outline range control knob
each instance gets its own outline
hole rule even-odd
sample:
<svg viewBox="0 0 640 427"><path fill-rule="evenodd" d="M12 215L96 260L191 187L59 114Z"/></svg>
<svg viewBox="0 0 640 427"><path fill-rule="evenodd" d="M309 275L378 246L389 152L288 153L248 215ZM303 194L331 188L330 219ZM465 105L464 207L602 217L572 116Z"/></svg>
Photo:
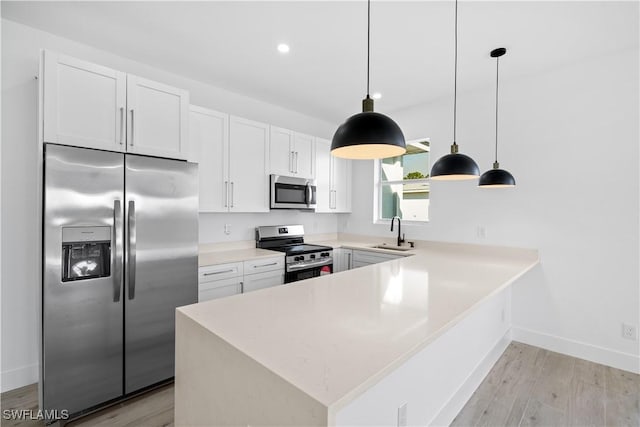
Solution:
<svg viewBox="0 0 640 427"><path fill-rule="evenodd" d="M304 257L300 256L296 256L294 259L294 261L300 261L304 260Z"/></svg>
<svg viewBox="0 0 640 427"><path fill-rule="evenodd" d="M328 257L329 255L329 253L325 252L326 253L322 253L321 256L324 257Z"/></svg>
<svg viewBox="0 0 640 427"><path fill-rule="evenodd" d="M317 257L315 256L317 255L314 254L310 255L311 260L312 259L315 259Z"/></svg>

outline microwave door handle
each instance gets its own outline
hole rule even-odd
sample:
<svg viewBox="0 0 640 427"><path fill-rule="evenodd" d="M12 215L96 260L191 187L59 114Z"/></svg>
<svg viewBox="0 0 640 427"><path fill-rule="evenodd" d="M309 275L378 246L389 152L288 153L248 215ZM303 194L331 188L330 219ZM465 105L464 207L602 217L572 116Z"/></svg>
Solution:
<svg viewBox="0 0 640 427"><path fill-rule="evenodd" d="M127 261L128 279L128 299L130 300L135 298L135 294L136 262L136 228L135 205L135 201L129 201L128 212L128 248L127 255L128 263Z"/></svg>
<svg viewBox="0 0 640 427"><path fill-rule="evenodd" d="M112 275L113 283L113 302L119 302L121 293L122 269L122 219L121 200L114 200L114 213L113 211L114 219L113 233L114 255L114 271Z"/></svg>
<svg viewBox="0 0 640 427"><path fill-rule="evenodd" d="M312 197L312 192L310 184L308 184L306 185L305 194L305 203L308 207L310 205Z"/></svg>

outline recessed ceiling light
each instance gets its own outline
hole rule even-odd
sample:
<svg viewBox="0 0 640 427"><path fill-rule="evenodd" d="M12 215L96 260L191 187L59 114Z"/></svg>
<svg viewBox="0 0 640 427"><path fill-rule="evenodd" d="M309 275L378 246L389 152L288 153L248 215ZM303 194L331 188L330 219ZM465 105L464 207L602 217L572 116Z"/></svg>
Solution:
<svg viewBox="0 0 640 427"><path fill-rule="evenodd" d="M286 43L282 43L278 45L277 48L280 53L287 53L291 50L290 49L289 45L285 44Z"/></svg>
<svg viewBox="0 0 640 427"><path fill-rule="evenodd" d="M382 95L380 92L376 92L372 94L372 98L377 100L380 99L381 99Z"/></svg>

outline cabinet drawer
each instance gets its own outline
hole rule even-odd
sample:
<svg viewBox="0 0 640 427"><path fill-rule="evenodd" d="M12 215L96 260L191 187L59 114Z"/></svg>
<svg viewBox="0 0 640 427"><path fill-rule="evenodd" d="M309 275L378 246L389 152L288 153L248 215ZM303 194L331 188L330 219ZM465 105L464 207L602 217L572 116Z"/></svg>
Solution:
<svg viewBox="0 0 640 427"><path fill-rule="evenodd" d="M207 282L229 278L241 276L243 275L243 262L237 262L235 263L221 264L203 267L199 267L199 283Z"/></svg>
<svg viewBox="0 0 640 427"><path fill-rule="evenodd" d="M234 278L219 280L199 284L199 296L198 301L201 302L242 293L242 276Z"/></svg>
<svg viewBox="0 0 640 427"><path fill-rule="evenodd" d="M275 271L280 270L284 273L284 263L285 261L284 256L279 256L277 257L246 261L244 263L244 274L248 275L270 271Z"/></svg>
<svg viewBox="0 0 640 427"><path fill-rule="evenodd" d="M358 250L354 250L353 255L354 265L358 262L364 262L369 264L382 262L402 257L403 256L395 255L385 254L374 252Z"/></svg>
<svg viewBox="0 0 640 427"><path fill-rule="evenodd" d="M275 286L280 285L284 283L284 270L279 271L271 271L248 275L244 276L243 289L244 293L256 290Z"/></svg>

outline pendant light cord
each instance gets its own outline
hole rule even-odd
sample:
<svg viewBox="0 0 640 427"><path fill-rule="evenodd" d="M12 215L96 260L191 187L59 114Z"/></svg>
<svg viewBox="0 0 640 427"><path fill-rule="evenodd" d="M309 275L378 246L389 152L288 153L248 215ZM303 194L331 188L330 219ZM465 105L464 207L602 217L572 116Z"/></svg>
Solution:
<svg viewBox="0 0 640 427"><path fill-rule="evenodd" d="M497 164L498 158L497 160L498 148L498 99L499 77L499 57L496 57L496 110L495 125L496 129L495 134L495 161Z"/></svg>
<svg viewBox="0 0 640 427"><path fill-rule="evenodd" d="M453 143L456 144L456 138L457 116L457 79L458 43L458 2L459 1L455 0L455 27L454 44L455 44L454 51L454 102L453 111L454 115L453 128Z"/></svg>
<svg viewBox="0 0 640 427"><path fill-rule="evenodd" d="M370 76L370 4L371 0L368 0L367 25L367 82L366 97L369 98L369 88L370 84L369 83L370 79L369 74Z"/></svg>

